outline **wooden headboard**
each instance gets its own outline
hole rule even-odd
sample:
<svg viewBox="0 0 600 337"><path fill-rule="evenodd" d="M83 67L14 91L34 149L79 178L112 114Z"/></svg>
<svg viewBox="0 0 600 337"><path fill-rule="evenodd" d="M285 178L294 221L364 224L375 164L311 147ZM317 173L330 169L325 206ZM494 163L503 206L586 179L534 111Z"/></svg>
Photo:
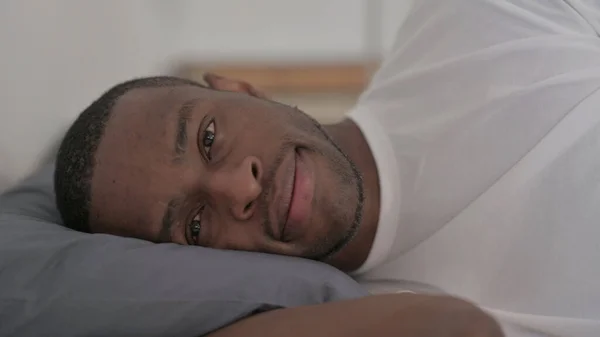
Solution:
<svg viewBox="0 0 600 337"><path fill-rule="evenodd" d="M270 64L217 64L187 63L179 68L178 75L183 77L200 80L205 72L211 72L224 76L244 80L269 93L299 93L322 92L332 92L354 94L360 93L366 86L373 72L377 68L378 62L370 62L345 63L299 64L288 64L284 65Z"/></svg>

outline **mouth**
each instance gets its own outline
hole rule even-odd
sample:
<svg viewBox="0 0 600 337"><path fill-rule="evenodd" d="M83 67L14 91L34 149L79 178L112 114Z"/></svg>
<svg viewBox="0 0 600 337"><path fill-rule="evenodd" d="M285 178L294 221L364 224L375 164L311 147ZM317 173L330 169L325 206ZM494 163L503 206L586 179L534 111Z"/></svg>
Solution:
<svg viewBox="0 0 600 337"><path fill-rule="evenodd" d="M275 234L275 238L280 241L283 241L283 230L286 224L292 198L294 187L296 168L296 150L292 150L282 162L279 171L275 188L276 190L273 201L276 206L276 217L272 224L273 226L272 232Z"/></svg>
<svg viewBox="0 0 600 337"><path fill-rule="evenodd" d="M297 161L298 157L297 150L294 150L294 153L292 165L293 170L286 178L286 182L284 192L284 196L282 200L283 217L279 224L280 241L287 242L285 239L285 231L287 224L289 220L289 215L292 203L294 199L294 194L296 177L297 169Z"/></svg>
<svg viewBox="0 0 600 337"><path fill-rule="evenodd" d="M283 242L290 242L294 237L303 232L303 228L311 213L312 204L314 189L313 179L305 158L301 150L297 149L294 151L293 172L289 177L288 188L283 202L286 211L285 221L281 222L280 233L280 240Z"/></svg>

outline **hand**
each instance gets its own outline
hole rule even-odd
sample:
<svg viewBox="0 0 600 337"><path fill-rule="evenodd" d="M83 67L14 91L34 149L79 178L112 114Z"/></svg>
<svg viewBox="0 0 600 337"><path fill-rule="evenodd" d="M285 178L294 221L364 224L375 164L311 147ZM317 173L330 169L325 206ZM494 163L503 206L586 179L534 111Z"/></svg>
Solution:
<svg viewBox="0 0 600 337"><path fill-rule="evenodd" d="M210 88L218 90L236 92L245 93L252 96L259 98L265 99L268 97L262 91L256 88L250 84L244 81L231 79L224 77L211 73L205 73L203 78Z"/></svg>

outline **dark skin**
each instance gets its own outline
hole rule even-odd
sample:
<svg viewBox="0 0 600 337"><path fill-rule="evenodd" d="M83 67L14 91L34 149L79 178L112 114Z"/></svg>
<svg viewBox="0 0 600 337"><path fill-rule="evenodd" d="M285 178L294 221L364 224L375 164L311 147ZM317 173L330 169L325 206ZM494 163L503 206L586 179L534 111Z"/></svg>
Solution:
<svg viewBox="0 0 600 337"><path fill-rule="evenodd" d="M366 259L374 238L379 214L379 185L375 164L369 148L358 127L350 120L322 126L297 109L268 100L261 92L244 82L208 75L204 78L212 89L189 86L141 89L133 89L118 100L97 151L92 186L90 223L92 231L139 238L152 241L199 245L213 248L252 251L295 256L321 260L346 271L357 269Z"/></svg>
<svg viewBox="0 0 600 337"><path fill-rule="evenodd" d="M275 310L249 317L210 334L209 337L251 337L255 336L268 337L272 336L303 337L349 337L370 336L393 337L399 336L408 337L500 337L505 336L498 324L489 316L475 306L465 301L449 297L406 294L370 296L355 300L332 302L318 305Z"/></svg>
<svg viewBox="0 0 600 337"><path fill-rule="evenodd" d="M343 270L354 270L364 262L372 246L379 215L379 185L376 167L369 148L360 130L352 121L345 120L337 124L321 126L296 109L266 100L265 96L247 83L209 76L205 79L214 90L187 86L151 89L136 89L119 99L96 154L96 164L92 182L92 208L90 222L92 231L139 238L157 242L201 245L214 248L255 251L320 259ZM240 320L209 335L216 337L259 336L449 336L503 336L496 322L474 305L452 297L402 294L373 296L347 301L271 311ZM300 194L302 201L297 209L308 210L300 221L281 220L279 210L292 211L286 200L294 193ZM289 183L302 175L301 186L290 189ZM198 237L194 235L195 218L200 218Z"/></svg>

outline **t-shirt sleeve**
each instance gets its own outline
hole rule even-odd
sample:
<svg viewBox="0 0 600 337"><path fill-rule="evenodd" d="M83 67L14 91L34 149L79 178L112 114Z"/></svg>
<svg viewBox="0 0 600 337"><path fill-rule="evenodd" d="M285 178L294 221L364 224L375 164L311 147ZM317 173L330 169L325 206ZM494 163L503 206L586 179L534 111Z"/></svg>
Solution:
<svg viewBox="0 0 600 337"><path fill-rule="evenodd" d="M362 267L361 272L407 251L440 229L495 183L522 158L580 102L593 93L600 86L600 40L597 33L599 5L592 1L468 0L447 1L439 0L416 1L398 33L392 49L350 115L362 130L375 158L382 183L382 214L372 253L367 260L371 265Z"/></svg>

